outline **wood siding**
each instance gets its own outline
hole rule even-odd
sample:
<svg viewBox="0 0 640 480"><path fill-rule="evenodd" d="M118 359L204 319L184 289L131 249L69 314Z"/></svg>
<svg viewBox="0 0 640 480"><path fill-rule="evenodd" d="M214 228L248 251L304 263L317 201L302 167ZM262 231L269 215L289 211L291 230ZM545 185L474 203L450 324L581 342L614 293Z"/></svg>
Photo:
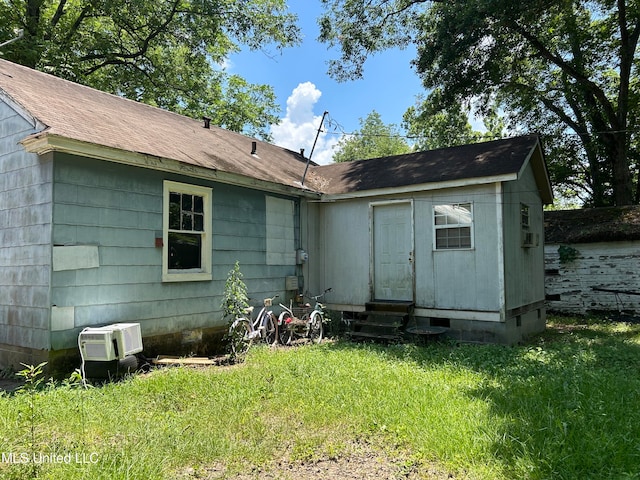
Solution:
<svg viewBox="0 0 640 480"><path fill-rule="evenodd" d="M558 244L545 245L546 288L548 310L571 314L586 314L590 312L624 312L636 315L640 314L640 241L623 241L619 242L571 244L563 246L575 249L576 258L561 261ZM593 288L601 288L621 291L618 294L596 290ZM634 294L621 292L633 292Z"/></svg>
<svg viewBox="0 0 640 480"><path fill-rule="evenodd" d="M330 287L334 288L327 300L332 304L358 306L371 300L371 232L370 203L394 200L412 200L414 205L415 259L415 299L417 308L449 310L453 318L456 310L465 310L494 312L500 310L500 287L498 267L499 263L496 193L494 185L486 185L420 193L409 196L396 196L355 199L340 202L320 204L312 207L312 215L317 215L320 227L314 228L308 242L317 250L318 259L310 257L307 273L312 283L311 290L318 291ZM473 249L434 251L433 205L453 203L472 202L474 212L474 231L475 243Z"/></svg>
<svg viewBox="0 0 640 480"><path fill-rule="evenodd" d="M49 346L49 315L50 309L49 286L51 263L51 230L52 164L49 158L41 159L36 155L26 153L18 141L35 132L34 126L5 103L0 102L0 363L9 363L5 360L27 354L18 361L30 361L28 351L46 350Z"/></svg>
<svg viewBox="0 0 640 480"><path fill-rule="evenodd" d="M220 308L226 275L238 260L251 296L258 302L266 295L284 294L285 277L296 274L295 265L267 265L265 193L259 191L199 180L155 171L59 154L55 159L54 220L53 239L54 245L97 246L99 267L54 271L52 281L52 303L59 307L73 310L74 328L52 332L53 349L73 347L80 329L86 326L135 321L141 323L143 337L177 333L196 329L223 326ZM162 282L162 248L156 247L156 239L162 231L163 180L211 187L213 204L212 281Z"/></svg>
<svg viewBox="0 0 640 480"><path fill-rule="evenodd" d="M530 164L528 164L519 181L504 184L503 218L504 240L506 308L510 310L544 301L544 233L543 208ZM523 246L523 230L521 224L521 208L523 204L529 206L530 224L529 231L535 240L532 246Z"/></svg>

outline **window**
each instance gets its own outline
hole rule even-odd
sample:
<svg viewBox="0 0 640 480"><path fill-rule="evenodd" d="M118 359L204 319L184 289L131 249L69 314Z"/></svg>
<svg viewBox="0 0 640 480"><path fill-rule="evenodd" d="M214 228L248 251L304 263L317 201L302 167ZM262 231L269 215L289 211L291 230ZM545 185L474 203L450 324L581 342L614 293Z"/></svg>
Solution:
<svg viewBox="0 0 640 480"><path fill-rule="evenodd" d="M164 181L163 235L163 281L180 281L211 280L211 275L211 189L187 184Z"/></svg>
<svg viewBox="0 0 640 480"><path fill-rule="evenodd" d="M521 204L521 225L523 230L525 229L529 229L530 225L530 221L529 206L524 204Z"/></svg>
<svg viewBox="0 0 640 480"><path fill-rule="evenodd" d="M537 235L530 231L530 207L525 204L520 204L521 233L521 243L523 247L532 247L537 246Z"/></svg>
<svg viewBox="0 0 640 480"><path fill-rule="evenodd" d="M434 206L435 250L451 249L467 249L472 248L472 224L473 216L471 203L461 203L457 204L452 204L438 205Z"/></svg>

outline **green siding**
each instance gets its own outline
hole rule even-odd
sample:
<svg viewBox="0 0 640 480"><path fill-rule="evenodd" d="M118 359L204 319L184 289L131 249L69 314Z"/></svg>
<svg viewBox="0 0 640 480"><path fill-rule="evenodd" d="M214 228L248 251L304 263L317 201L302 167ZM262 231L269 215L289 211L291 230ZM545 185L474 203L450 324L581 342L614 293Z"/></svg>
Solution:
<svg viewBox="0 0 640 480"><path fill-rule="evenodd" d="M238 260L251 297L257 299L276 294L284 295L285 276L295 274L295 266L266 266L266 227L265 194L259 191L132 167L59 154L55 158L54 218L53 241L54 245L97 245L99 250L99 267L67 271L54 271L52 282L52 303L60 307L74 307L75 327L73 331L52 331L53 348L73 348L80 329L86 326L135 321L141 323L143 336L179 333L183 330L222 326L220 307L226 275ZM162 282L162 249L155 246L156 234L162 232L162 200L164 180L211 187L213 207L212 270L213 280L190 282Z"/></svg>
<svg viewBox="0 0 640 480"><path fill-rule="evenodd" d="M49 319L50 305L49 288L51 257L50 239L51 235L51 188L52 166L49 158L42 158L25 152L19 141L36 132L34 126L7 104L0 101L0 367L13 363L41 361L31 356L33 352L49 349Z"/></svg>

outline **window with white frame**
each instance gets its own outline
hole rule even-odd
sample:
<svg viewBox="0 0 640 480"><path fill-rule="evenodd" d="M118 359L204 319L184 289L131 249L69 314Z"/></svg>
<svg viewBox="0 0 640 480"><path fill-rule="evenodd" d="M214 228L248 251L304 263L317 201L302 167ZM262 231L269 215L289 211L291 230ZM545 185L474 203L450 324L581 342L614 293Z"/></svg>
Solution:
<svg viewBox="0 0 640 480"><path fill-rule="evenodd" d="M211 280L211 275L212 224L211 217L211 188L204 187L168 181L164 181L163 206L163 281L182 281Z"/></svg>
<svg viewBox="0 0 640 480"><path fill-rule="evenodd" d="M455 249L470 249L473 245L473 231L472 227L473 219L473 211L471 203L458 203L454 204L434 205L434 221L435 239L434 244L436 250Z"/></svg>

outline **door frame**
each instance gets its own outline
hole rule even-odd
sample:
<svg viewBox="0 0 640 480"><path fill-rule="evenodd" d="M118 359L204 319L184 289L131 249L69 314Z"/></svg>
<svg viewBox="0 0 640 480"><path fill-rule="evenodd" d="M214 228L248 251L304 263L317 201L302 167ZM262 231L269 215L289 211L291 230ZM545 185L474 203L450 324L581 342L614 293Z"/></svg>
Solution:
<svg viewBox="0 0 640 480"><path fill-rule="evenodd" d="M375 207L402 204L406 204L409 206L410 226L410 253L411 289L411 297L410 301L415 301L416 276L415 263L415 215L414 200L411 198L407 199L400 199L369 202L369 223L370 243L369 247L370 255L369 281L370 291L370 299L375 300L375 245L374 238L375 234L374 217L374 213Z"/></svg>

